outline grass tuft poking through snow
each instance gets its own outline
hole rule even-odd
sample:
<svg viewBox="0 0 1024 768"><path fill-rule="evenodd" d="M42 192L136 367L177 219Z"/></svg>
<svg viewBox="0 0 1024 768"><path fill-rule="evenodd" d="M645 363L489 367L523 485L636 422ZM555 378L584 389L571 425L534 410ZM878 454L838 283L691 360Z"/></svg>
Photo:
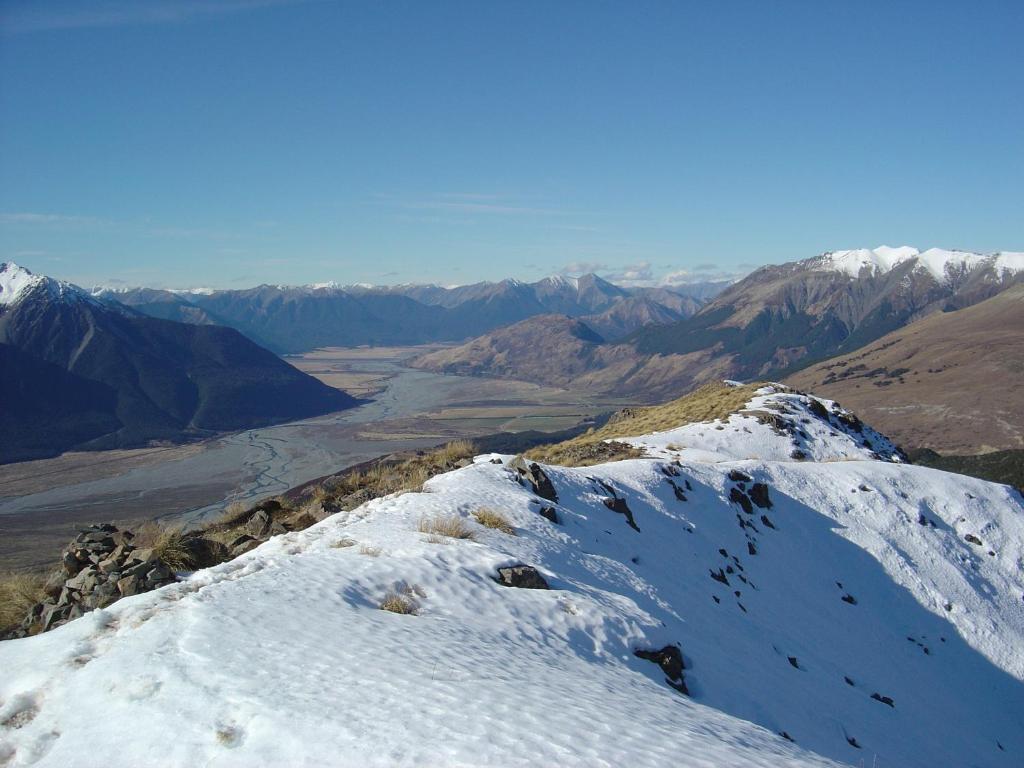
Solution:
<svg viewBox="0 0 1024 768"><path fill-rule="evenodd" d="M475 533L467 524L463 518L457 515L443 515L445 516L425 517L420 519L418 530L423 533L455 539L475 540Z"/></svg>
<svg viewBox="0 0 1024 768"><path fill-rule="evenodd" d="M504 515L492 508L484 507L472 513L477 522L488 528L494 529L509 535L516 535L515 529Z"/></svg>

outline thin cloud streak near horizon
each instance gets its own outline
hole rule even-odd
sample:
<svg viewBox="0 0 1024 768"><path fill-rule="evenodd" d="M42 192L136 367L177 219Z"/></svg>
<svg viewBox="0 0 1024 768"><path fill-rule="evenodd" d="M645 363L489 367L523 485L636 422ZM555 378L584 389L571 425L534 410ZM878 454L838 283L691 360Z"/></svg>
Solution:
<svg viewBox="0 0 1024 768"><path fill-rule="evenodd" d="M19 34L44 31L141 25L179 24L196 18L219 16L271 7L301 4L312 0L218 0L210 2L118 2L106 4L102 7L83 10L73 5L41 7L37 4L0 13L0 34Z"/></svg>

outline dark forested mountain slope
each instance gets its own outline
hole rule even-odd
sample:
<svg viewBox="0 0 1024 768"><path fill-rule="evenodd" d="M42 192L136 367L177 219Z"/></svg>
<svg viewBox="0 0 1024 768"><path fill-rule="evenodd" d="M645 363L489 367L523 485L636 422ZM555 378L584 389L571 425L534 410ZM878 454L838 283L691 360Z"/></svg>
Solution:
<svg viewBox="0 0 1024 768"><path fill-rule="evenodd" d="M127 308L98 301L74 286L30 273L12 264L0 265L0 360L3 364L3 424L22 438L2 441L0 460L7 461L50 455L72 448L126 447L156 440L175 441L218 431L239 429L349 408L355 399L308 376L228 327L171 322L144 316Z"/></svg>

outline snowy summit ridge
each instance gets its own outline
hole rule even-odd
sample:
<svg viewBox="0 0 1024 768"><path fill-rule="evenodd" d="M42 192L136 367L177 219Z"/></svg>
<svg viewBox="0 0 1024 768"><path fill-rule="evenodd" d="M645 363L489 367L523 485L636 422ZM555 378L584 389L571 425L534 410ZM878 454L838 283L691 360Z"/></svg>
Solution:
<svg viewBox="0 0 1024 768"><path fill-rule="evenodd" d="M963 273L983 267L991 267L1000 278L1007 272L1012 273L1024 271L1024 252L999 252L988 254L933 248L924 251L908 246L896 247L880 246L873 249L860 249L831 251L803 262L813 268L840 272L856 278L865 270L874 274L883 274L909 261L917 262L915 268L926 271L938 281L943 282Z"/></svg>
<svg viewBox="0 0 1024 768"><path fill-rule="evenodd" d="M35 274L13 262L0 263L0 306L10 306L20 301L25 297L40 289L46 290L50 297L57 300L94 301L91 297L80 288L70 283L45 276Z"/></svg>
<svg viewBox="0 0 1024 768"><path fill-rule="evenodd" d="M493 454L427 481L422 491L381 497L301 531L278 536L243 556L147 594L126 598L44 635L0 643L0 764L75 765L86 748L95 764L131 765L772 766L1020 766L1024 752L1024 503L1010 487L905 464L893 445L836 404L774 385L751 389L745 405L726 419L617 438L645 449L645 457L579 468L539 465ZM499 585L499 568L533 566L549 589ZM472 538L449 538L429 531L433 521L458 522ZM506 531L478 523L483 509L501 515ZM409 613L380 610L398 596Z"/></svg>

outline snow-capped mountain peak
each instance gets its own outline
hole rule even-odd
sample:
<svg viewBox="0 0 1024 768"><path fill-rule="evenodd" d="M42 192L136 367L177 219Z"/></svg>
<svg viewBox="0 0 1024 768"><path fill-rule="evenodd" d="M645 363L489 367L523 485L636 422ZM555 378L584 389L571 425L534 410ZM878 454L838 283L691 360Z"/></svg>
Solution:
<svg viewBox="0 0 1024 768"><path fill-rule="evenodd" d="M932 248L922 251L910 246L893 247L880 246L873 249L862 248L827 252L804 263L814 269L840 272L856 278L865 270L873 274L884 274L909 261L916 261L915 269L923 270L940 282L981 267L991 267L999 277L1024 270L1024 252L1000 252L985 254L966 251Z"/></svg>
<svg viewBox="0 0 1024 768"><path fill-rule="evenodd" d="M41 275L37 275L13 262L0 263L0 306L11 306L28 296L44 289L52 299L66 301L77 301L96 302L85 290L70 283Z"/></svg>

